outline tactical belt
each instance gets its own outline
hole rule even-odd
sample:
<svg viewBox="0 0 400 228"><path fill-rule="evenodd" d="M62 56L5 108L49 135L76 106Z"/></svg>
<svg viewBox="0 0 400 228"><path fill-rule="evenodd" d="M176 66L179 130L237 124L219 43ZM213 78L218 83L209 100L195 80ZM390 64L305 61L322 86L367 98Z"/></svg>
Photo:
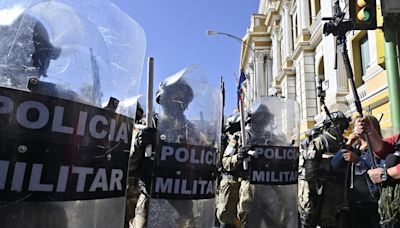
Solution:
<svg viewBox="0 0 400 228"><path fill-rule="evenodd" d="M322 156L323 159L330 159L335 156L333 155L335 154L327 153L323 153Z"/></svg>
<svg viewBox="0 0 400 228"><path fill-rule="evenodd" d="M231 180L235 181L240 182L243 180L246 180L246 178L235 176L227 173L223 173L222 176L223 179Z"/></svg>

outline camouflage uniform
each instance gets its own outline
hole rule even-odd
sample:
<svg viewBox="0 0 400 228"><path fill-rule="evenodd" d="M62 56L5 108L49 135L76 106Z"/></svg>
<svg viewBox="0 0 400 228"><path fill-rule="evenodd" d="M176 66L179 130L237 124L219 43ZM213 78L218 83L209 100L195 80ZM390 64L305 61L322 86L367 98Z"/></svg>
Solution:
<svg viewBox="0 0 400 228"><path fill-rule="evenodd" d="M139 194L139 196L134 198L130 203L129 208L134 208L134 214L134 218L129 221L129 228L143 228L147 226L147 216L149 208L150 192L151 180L153 164L153 160L144 156L144 148L139 148L136 142L137 136L133 139L134 148L131 154L130 165L130 172L135 174L130 180L134 185L131 190L128 190L128 195L134 195ZM164 135L164 140L168 142L181 143L185 143L197 145L208 145L204 134L189 121L182 118L180 122L175 121L173 122L179 125L172 126L168 123L172 123L171 118L159 114L157 122L157 138L160 138L160 134ZM179 227L195 227L193 209L193 202L189 200L168 200L169 204L176 210L180 217L175 220ZM137 197L137 201L134 207L132 207L135 200ZM137 180L133 179L137 176Z"/></svg>
<svg viewBox="0 0 400 228"><path fill-rule="evenodd" d="M343 172L336 172L332 170L330 163L332 158L336 152L340 149L340 145L336 137L327 131L323 131L325 132L311 141L306 152L306 157L304 163L304 179L307 181L300 186L299 194L300 204L304 214L302 225L305 227L314 227L318 225L322 227L338 227L338 222L337 218L341 210L344 206L344 178L345 176Z"/></svg>
<svg viewBox="0 0 400 228"><path fill-rule="evenodd" d="M307 150L309 145L311 141L321 134L321 132L320 128L313 128L307 133L308 137L301 143L300 148L299 162L298 171L298 211L300 216L300 220L302 220L306 219L307 215L310 214L310 208L309 204L308 197L303 198L303 196L309 196L309 190L308 183L305 178L305 170L304 165L307 155Z"/></svg>
<svg viewBox="0 0 400 228"><path fill-rule="evenodd" d="M258 185L250 184L250 181L242 181L240 188L240 201L238 207L239 213L238 215L243 226L243 228L262 227L281 228L292 227L293 223L290 222L290 215L293 207L293 203L296 199L296 194L297 186L293 185ZM248 138L248 143L251 145L279 145L290 146L290 143L284 143L285 139L269 132L264 132L262 136L256 133L251 135L249 131ZM265 197L266 193L270 197Z"/></svg>
<svg viewBox="0 0 400 228"><path fill-rule="evenodd" d="M129 173L128 177L127 192L126 200L125 223L125 228L142 227L144 226L145 222L142 221L140 214L143 209L144 211L144 204L142 207L138 205L143 204L143 197L141 197L141 191L139 181L140 183L140 173L138 172L140 164L140 162L143 158L143 154L136 152L139 150L136 145L136 147L132 146L132 149L130 153ZM145 121L146 120L142 119L135 124L135 129L133 132L132 139L133 137L132 143L135 144L134 140L136 139L138 133L140 128L145 128ZM143 208L141 210L137 208ZM137 225L141 223L143 225ZM136 223L136 225L133 224Z"/></svg>
<svg viewBox="0 0 400 228"><path fill-rule="evenodd" d="M308 199L309 194L309 190L308 183L305 178L305 171L304 164L306 159L307 151L307 150L309 143L308 139L307 138L307 142L302 143L300 150L299 160L298 175L298 209L300 217L300 221L306 219L307 215L310 214L310 207Z"/></svg>
<svg viewBox="0 0 400 228"><path fill-rule="evenodd" d="M238 141L240 137L240 132L237 132L230 136L231 140L236 137L236 143L234 144L228 145L224 152L222 160L222 175L221 180L218 191L219 192L217 202L218 200L217 211L217 217L220 222L226 224L227 226L232 225L237 221L239 215L243 217L245 212L240 210L239 206L241 197L239 189L240 189L242 183L248 182L246 177L247 177L245 172L243 169L243 164L242 160L238 159L237 151L238 147Z"/></svg>

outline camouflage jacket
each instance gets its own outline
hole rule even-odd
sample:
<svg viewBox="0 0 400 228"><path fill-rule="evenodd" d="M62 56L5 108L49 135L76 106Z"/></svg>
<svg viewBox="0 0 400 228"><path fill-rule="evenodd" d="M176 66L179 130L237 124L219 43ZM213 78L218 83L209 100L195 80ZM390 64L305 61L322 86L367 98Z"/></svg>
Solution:
<svg viewBox="0 0 400 228"><path fill-rule="evenodd" d="M327 181L333 181L344 182L344 175L343 171L336 171L332 169L331 164L331 160L336 152L341 148L340 143L335 136L326 131L314 139L309 143L305 156L304 167L305 171L304 175L305 179L309 184L310 189L310 193L317 193L318 186Z"/></svg>
<svg viewBox="0 0 400 228"><path fill-rule="evenodd" d="M228 174L232 175L236 177L243 177L245 176L245 172L243 168L243 161L239 159L237 153L241 139L240 132L237 132L230 136L229 135L229 140L228 145L225 150L223 154L222 161L222 169L223 167L222 173ZM235 138L235 136L237 140L233 140L232 138Z"/></svg>

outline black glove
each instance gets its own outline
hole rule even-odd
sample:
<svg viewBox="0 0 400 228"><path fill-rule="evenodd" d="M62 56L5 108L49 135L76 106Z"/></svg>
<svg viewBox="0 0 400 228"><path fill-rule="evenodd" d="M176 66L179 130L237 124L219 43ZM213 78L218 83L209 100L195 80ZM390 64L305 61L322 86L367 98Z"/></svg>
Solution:
<svg viewBox="0 0 400 228"><path fill-rule="evenodd" d="M312 215L309 213L307 213L303 211L304 212L300 213L300 217L301 227L303 228L307 228L316 227L312 225Z"/></svg>
<svg viewBox="0 0 400 228"><path fill-rule="evenodd" d="M156 129L154 128L146 128L139 131L141 132L138 133L136 142L138 147L140 148L144 148L148 145L152 144L153 145L155 144L156 134Z"/></svg>
<svg viewBox="0 0 400 228"><path fill-rule="evenodd" d="M247 145L247 146L240 147L238 150L237 157L240 161L241 160L249 156L248 151L249 151L251 147Z"/></svg>

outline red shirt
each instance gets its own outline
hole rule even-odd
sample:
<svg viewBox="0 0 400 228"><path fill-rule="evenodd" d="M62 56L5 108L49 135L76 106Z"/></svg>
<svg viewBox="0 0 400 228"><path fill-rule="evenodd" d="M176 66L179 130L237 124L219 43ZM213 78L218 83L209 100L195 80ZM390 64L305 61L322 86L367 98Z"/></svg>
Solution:
<svg viewBox="0 0 400 228"><path fill-rule="evenodd" d="M399 139L400 137L400 133L397 134L389 137L388 137L383 140L384 142L383 148L379 151L376 151L375 154L380 158L384 158L389 154L394 152L394 146ZM399 174L400 172L400 164L398 164L396 165L397 171ZM388 166L387 168L389 168Z"/></svg>
<svg viewBox="0 0 400 228"><path fill-rule="evenodd" d="M383 140L384 142L383 148L379 151L375 151L375 154L379 157L383 159L388 155L388 154L393 153L394 147L394 146L398 140L400 136L400 133L397 134L389 137L388 137Z"/></svg>

